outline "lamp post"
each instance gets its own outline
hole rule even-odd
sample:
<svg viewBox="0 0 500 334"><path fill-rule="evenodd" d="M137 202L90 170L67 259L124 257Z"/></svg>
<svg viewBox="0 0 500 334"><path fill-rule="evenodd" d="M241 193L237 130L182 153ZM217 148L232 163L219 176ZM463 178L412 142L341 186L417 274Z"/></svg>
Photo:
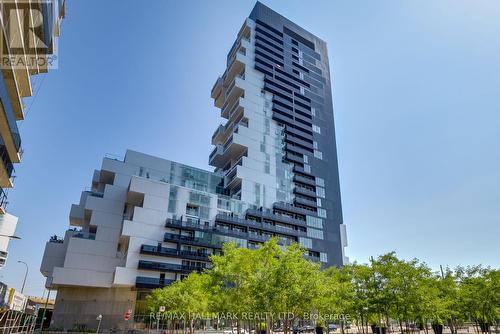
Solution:
<svg viewBox="0 0 500 334"><path fill-rule="evenodd" d="M98 322L98 326L96 332L96 334L100 333L99 332L100 327L103 316L100 314L99 314L96 319Z"/></svg>
<svg viewBox="0 0 500 334"><path fill-rule="evenodd" d="M26 266L26 270L24 278L22 287L21 292L22 294L24 291L25 285L28 273L28 264L26 262L22 261L18 261L18 263L22 263Z"/></svg>

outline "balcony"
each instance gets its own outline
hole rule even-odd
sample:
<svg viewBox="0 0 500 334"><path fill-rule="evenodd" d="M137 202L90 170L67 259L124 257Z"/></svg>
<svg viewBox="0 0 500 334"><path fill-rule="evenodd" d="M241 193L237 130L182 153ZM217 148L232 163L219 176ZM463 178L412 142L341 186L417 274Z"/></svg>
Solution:
<svg viewBox="0 0 500 334"><path fill-rule="evenodd" d="M164 241L169 242L175 242L197 246L207 247L212 248L216 248L221 249L224 242L223 241L215 240L204 238L200 238L192 236L178 235L180 234L165 233L164 237Z"/></svg>
<svg viewBox="0 0 500 334"><path fill-rule="evenodd" d="M16 120L24 120L24 115L23 110L24 106L21 99L21 95L18 83L16 79L17 79L15 75L14 69L11 65L10 67L5 67L2 71L4 81L7 89L8 97L13 112Z"/></svg>
<svg viewBox="0 0 500 334"><path fill-rule="evenodd" d="M263 210L248 209L246 213L248 217L249 216L258 217L263 218L282 223L284 223L292 225L305 227L307 226L306 222L303 220L296 219L296 218L285 215L278 213L274 213L270 210L265 209Z"/></svg>
<svg viewBox="0 0 500 334"><path fill-rule="evenodd" d="M300 183L309 185L315 187L316 185L315 180L313 179L307 178L303 176L298 175L294 175L293 177L293 181L295 182L299 182Z"/></svg>
<svg viewBox="0 0 500 334"><path fill-rule="evenodd" d="M212 144L214 145L218 144L222 141L221 137L225 132L226 128L225 125L221 124L216 128L212 136Z"/></svg>
<svg viewBox="0 0 500 334"><path fill-rule="evenodd" d="M273 204L273 208L288 212L289 212L302 215L308 215L315 214L308 210L299 207L297 207L291 204L283 202L277 202Z"/></svg>
<svg viewBox="0 0 500 334"><path fill-rule="evenodd" d="M227 106L233 104L236 98L241 97L244 93L244 88L243 90L244 81L245 77L244 74L239 74L234 77L234 78L230 84L224 90L224 101L223 109Z"/></svg>
<svg viewBox="0 0 500 334"><path fill-rule="evenodd" d="M186 221L179 220L175 219L167 219L165 226L167 227L182 228L190 230L194 230L199 231L210 233L211 235L216 234L221 234L229 236L237 237L242 238L247 238L248 236L247 231L242 231L235 229L230 229L219 226L203 225L203 224ZM207 239L201 239L199 240L207 241Z"/></svg>
<svg viewBox="0 0 500 334"><path fill-rule="evenodd" d="M221 99L222 96L223 80L221 77L218 77L218 78L214 84L214 85L211 92L211 96L214 100L214 104L216 107L221 108L222 107L223 99Z"/></svg>
<svg viewBox="0 0 500 334"><path fill-rule="evenodd" d="M226 61L227 66L225 67L229 68L234 60L238 52L245 54L247 49L250 47L250 39L247 37L242 37L237 39L236 39L231 48L227 56Z"/></svg>
<svg viewBox="0 0 500 334"><path fill-rule="evenodd" d="M70 224L72 226L83 226L83 225L85 221L85 209L83 205L72 204L69 216Z"/></svg>
<svg viewBox="0 0 500 334"><path fill-rule="evenodd" d="M81 231L75 231L75 233L71 236L74 238L84 239L91 240L95 240L96 236L96 233L85 232Z"/></svg>
<svg viewBox="0 0 500 334"><path fill-rule="evenodd" d="M237 158L244 154L246 147L238 143L241 139L235 136L238 132L238 127L235 127L233 134L227 140L223 145L217 145L212 152L209 157L209 165L220 168L224 167L229 160Z"/></svg>
<svg viewBox="0 0 500 334"><path fill-rule="evenodd" d="M136 288L142 288L151 289L162 288L168 285L173 283L176 280L168 279L154 278L148 277L144 277L138 276L136 279Z"/></svg>
<svg viewBox="0 0 500 334"><path fill-rule="evenodd" d="M301 236L305 236L305 232L297 230L290 228L286 228L256 221L248 219L243 219L222 214L217 214L215 221L225 222L242 226L250 228L254 228L265 231L283 234L294 237Z"/></svg>
<svg viewBox="0 0 500 334"><path fill-rule="evenodd" d="M230 189L237 187L241 184L241 180L242 179L237 176L237 167L243 165L243 155L226 173L225 177L224 178L224 182L225 188Z"/></svg>
<svg viewBox="0 0 500 334"><path fill-rule="evenodd" d="M86 193L90 196L95 197L102 198L104 197L104 193L100 192L90 191L85 191L85 193Z"/></svg>
<svg viewBox="0 0 500 334"><path fill-rule="evenodd" d="M12 176L14 172L14 167L10 159L6 148L4 145L0 145L0 157L2 161L0 164L0 187L5 188L9 188L13 187Z"/></svg>
<svg viewBox="0 0 500 334"><path fill-rule="evenodd" d="M239 113L239 117L233 120L229 119L225 125L219 125L215 131L212 136L212 145L218 145L224 143L232 133L237 132L238 127L241 126L248 127L248 120L242 119L243 115L242 113ZM238 108L234 111L238 112L238 110L243 110L243 108Z"/></svg>
<svg viewBox="0 0 500 334"><path fill-rule="evenodd" d="M193 271L197 271L199 272L203 271L206 267L198 266L194 266L175 264L168 263L164 263L152 261L139 260L138 269L157 271L167 271L174 272L189 273Z"/></svg>
<svg viewBox="0 0 500 334"><path fill-rule="evenodd" d="M225 104L221 111L221 117L228 119L234 118L232 117L238 115L239 115L242 110L243 112L243 105L242 107L243 97L239 97L231 104Z"/></svg>
<svg viewBox="0 0 500 334"><path fill-rule="evenodd" d="M318 197L317 196L315 192L306 188L299 186L296 185L293 190L294 195L295 194L298 194L314 198Z"/></svg>
<svg viewBox="0 0 500 334"><path fill-rule="evenodd" d="M146 254L150 255L167 257L186 258L197 260L208 261L210 255L206 252L196 251L183 250L179 250L171 248L160 247L148 245L142 245L140 253L142 254Z"/></svg>
<svg viewBox="0 0 500 334"><path fill-rule="evenodd" d="M303 197L297 197L297 195L294 199L294 203L295 203L309 207L313 208L317 208L317 202L310 199L307 199Z"/></svg>
<svg viewBox="0 0 500 334"><path fill-rule="evenodd" d="M3 189L1 187L0 189L0 214L5 214L6 212L6 207L8 203L7 199L7 195Z"/></svg>

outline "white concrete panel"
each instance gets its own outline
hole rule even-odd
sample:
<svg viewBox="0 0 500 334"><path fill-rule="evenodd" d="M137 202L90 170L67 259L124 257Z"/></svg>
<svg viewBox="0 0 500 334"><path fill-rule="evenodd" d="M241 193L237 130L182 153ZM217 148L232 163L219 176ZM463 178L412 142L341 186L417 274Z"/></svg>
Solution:
<svg viewBox="0 0 500 334"><path fill-rule="evenodd" d="M142 178L136 177L132 177L130 187L130 191L141 193L148 194L168 199L169 195L169 191L170 189L169 184L165 183L166 182L155 181L151 179Z"/></svg>
<svg viewBox="0 0 500 334"><path fill-rule="evenodd" d="M89 270L66 268L55 267L54 270L53 280L52 283L56 285L60 284L63 285L69 285L91 287L99 287L106 288L111 287L113 279L113 273L93 271L94 270Z"/></svg>

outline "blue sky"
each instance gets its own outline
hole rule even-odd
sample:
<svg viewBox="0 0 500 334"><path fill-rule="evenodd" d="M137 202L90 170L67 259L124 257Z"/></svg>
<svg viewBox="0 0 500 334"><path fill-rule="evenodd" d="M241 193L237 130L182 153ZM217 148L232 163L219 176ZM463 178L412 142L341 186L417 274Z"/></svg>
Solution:
<svg viewBox="0 0 500 334"><path fill-rule="evenodd" d="M335 114L344 217L348 230L349 245L347 252L351 258L363 262L371 256L394 250L404 258L419 257L431 266L481 263L498 267L500 263L500 149L500 2L495 0L475 2L454 0L374 1L282 1L262 1L328 42L332 72ZM59 45L59 69L35 80L36 99L27 100L27 118L20 127L25 151L24 162L16 167L15 187L10 193L9 211L20 217L17 233L24 239L11 242L8 265L0 271L0 279L16 287L21 287L25 267L16 260L27 261L31 267L25 292L42 295L44 278L38 272L44 246L50 235L62 235L67 228L70 205L78 202L81 191L90 185L92 173L106 153L121 155L129 148L207 169L211 134L221 119L210 98L211 86L224 68L226 55L244 19L251 11L255 1L131 1L69 0Z"/></svg>

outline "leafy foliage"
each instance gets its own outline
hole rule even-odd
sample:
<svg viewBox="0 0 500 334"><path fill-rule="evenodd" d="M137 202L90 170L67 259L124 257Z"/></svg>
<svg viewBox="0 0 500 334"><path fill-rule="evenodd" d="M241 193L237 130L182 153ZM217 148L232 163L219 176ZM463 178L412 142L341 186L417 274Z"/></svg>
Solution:
<svg viewBox="0 0 500 334"><path fill-rule="evenodd" d="M368 325L386 327L395 322L399 324L400 331L409 330L410 325L424 326L428 322L435 324L448 324L454 334L460 324L466 321L473 321L479 324L493 324L500 317L500 271L478 266L452 270L448 269L440 275L432 272L428 266L416 259L408 261L400 259L392 252L371 259L369 264L352 264L339 268L332 267L322 271L319 264L308 261L303 256L305 251L297 243L285 248L279 246L276 239L271 239L256 250L240 248L234 243L226 243L223 248L223 255L211 257L212 267L201 274L192 273L186 278L161 289L154 289L146 301L151 312L158 312L160 306L165 306L167 312L184 314L193 332L193 314L214 313L230 313L236 316L236 325L239 333L245 314L257 313L266 315L259 327L269 330L276 321L280 321L286 334L297 319L308 313L336 315L346 315L356 322L363 333L368 333ZM325 321L319 318L314 325L325 325ZM338 318L336 322L340 323L343 333L345 322Z"/></svg>

